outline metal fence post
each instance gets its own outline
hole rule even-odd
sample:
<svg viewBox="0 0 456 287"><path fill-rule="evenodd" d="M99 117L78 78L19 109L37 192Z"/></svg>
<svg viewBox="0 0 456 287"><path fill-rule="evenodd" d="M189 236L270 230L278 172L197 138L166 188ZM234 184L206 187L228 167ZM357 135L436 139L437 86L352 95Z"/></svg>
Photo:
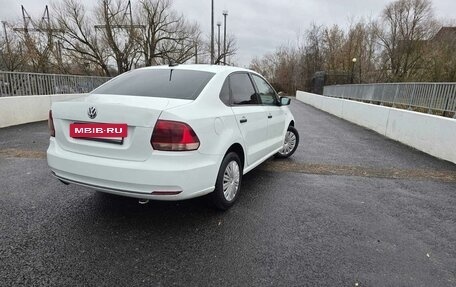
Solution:
<svg viewBox="0 0 456 287"><path fill-rule="evenodd" d="M428 109L428 113L432 113L432 108L434 103L436 99L436 85L434 82L433 87L432 94Z"/></svg>
<svg viewBox="0 0 456 287"><path fill-rule="evenodd" d="M52 85L52 89L51 89L53 94L56 94L56 90L55 92L56 86L56 76L54 73L53 78Z"/></svg>
<svg viewBox="0 0 456 287"><path fill-rule="evenodd" d="M408 110L412 110L412 103L413 99L416 89L416 83L413 83L413 88L412 92L410 96L409 106Z"/></svg>
<svg viewBox="0 0 456 287"><path fill-rule="evenodd" d="M399 84L395 84L396 86L396 88L394 96L392 103L392 107L396 107L396 100L397 98L400 85Z"/></svg>
<svg viewBox="0 0 456 287"><path fill-rule="evenodd" d="M28 92L31 96L32 94L31 85L30 74L27 74L27 86Z"/></svg>

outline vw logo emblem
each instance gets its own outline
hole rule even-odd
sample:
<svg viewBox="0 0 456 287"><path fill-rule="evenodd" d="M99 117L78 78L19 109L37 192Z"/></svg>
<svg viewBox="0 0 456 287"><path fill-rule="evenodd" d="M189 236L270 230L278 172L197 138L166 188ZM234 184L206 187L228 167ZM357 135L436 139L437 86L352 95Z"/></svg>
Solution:
<svg viewBox="0 0 456 287"><path fill-rule="evenodd" d="M97 111L95 107L89 107L88 112L87 111L88 116L90 119L94 119L97 115Z"/></svg>

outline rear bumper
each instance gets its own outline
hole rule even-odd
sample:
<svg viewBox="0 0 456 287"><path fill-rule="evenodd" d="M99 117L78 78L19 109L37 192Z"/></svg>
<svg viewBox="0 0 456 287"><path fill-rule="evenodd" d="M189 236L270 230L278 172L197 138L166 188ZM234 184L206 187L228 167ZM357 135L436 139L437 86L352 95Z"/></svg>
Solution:
<svg viewBox="0 0 456 287"><path fill-rule="evenodd" d="M160 200L182 200L204 195L213 191L222 156L204 155L196 151L192 152L164 152L154 151L152 156L148 160L140 162L97 157L80 154L63 150L52 137L47 152L47 161L55 176L65 182L77 184L101 191L129 197Z"/></svg>

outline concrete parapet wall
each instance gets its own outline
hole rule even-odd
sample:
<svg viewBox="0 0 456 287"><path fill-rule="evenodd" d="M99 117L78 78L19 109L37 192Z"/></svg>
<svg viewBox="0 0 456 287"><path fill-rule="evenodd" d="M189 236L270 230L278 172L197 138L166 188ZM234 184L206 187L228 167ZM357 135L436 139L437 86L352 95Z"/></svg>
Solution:
<svg viewBox="0 0 456 287"><path fill-rule="evenodd" d="M428 114L399 109L370 104L349 100L328 97L310 93L298 91L296 97L298 100L346 120L375 131L387 137L405 144L427 153L436 157L456 163L456 119L447 118Z"/></svg>
<svg viewBox="0 0 456 287"><path fill-rule="evenodd" d="M48 117L48 112L52 102L68 100L85 96L87 94L60 94L56 95L47 95L25 96L1 97L0 100L0 128L33 122L46 120Z"/></svg>

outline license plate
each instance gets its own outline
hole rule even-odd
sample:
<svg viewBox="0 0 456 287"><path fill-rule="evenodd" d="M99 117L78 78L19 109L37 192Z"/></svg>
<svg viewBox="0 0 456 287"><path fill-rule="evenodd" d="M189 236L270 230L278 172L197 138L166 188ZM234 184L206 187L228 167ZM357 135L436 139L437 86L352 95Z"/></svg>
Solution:
<svg viewBox="0 0 456 287"><path fill-rule="evenodd" d="M127 124L98 124L84 123L71 123L70 126L70 137L75 138L123 138L127 137L128 128Z"/></svg>

